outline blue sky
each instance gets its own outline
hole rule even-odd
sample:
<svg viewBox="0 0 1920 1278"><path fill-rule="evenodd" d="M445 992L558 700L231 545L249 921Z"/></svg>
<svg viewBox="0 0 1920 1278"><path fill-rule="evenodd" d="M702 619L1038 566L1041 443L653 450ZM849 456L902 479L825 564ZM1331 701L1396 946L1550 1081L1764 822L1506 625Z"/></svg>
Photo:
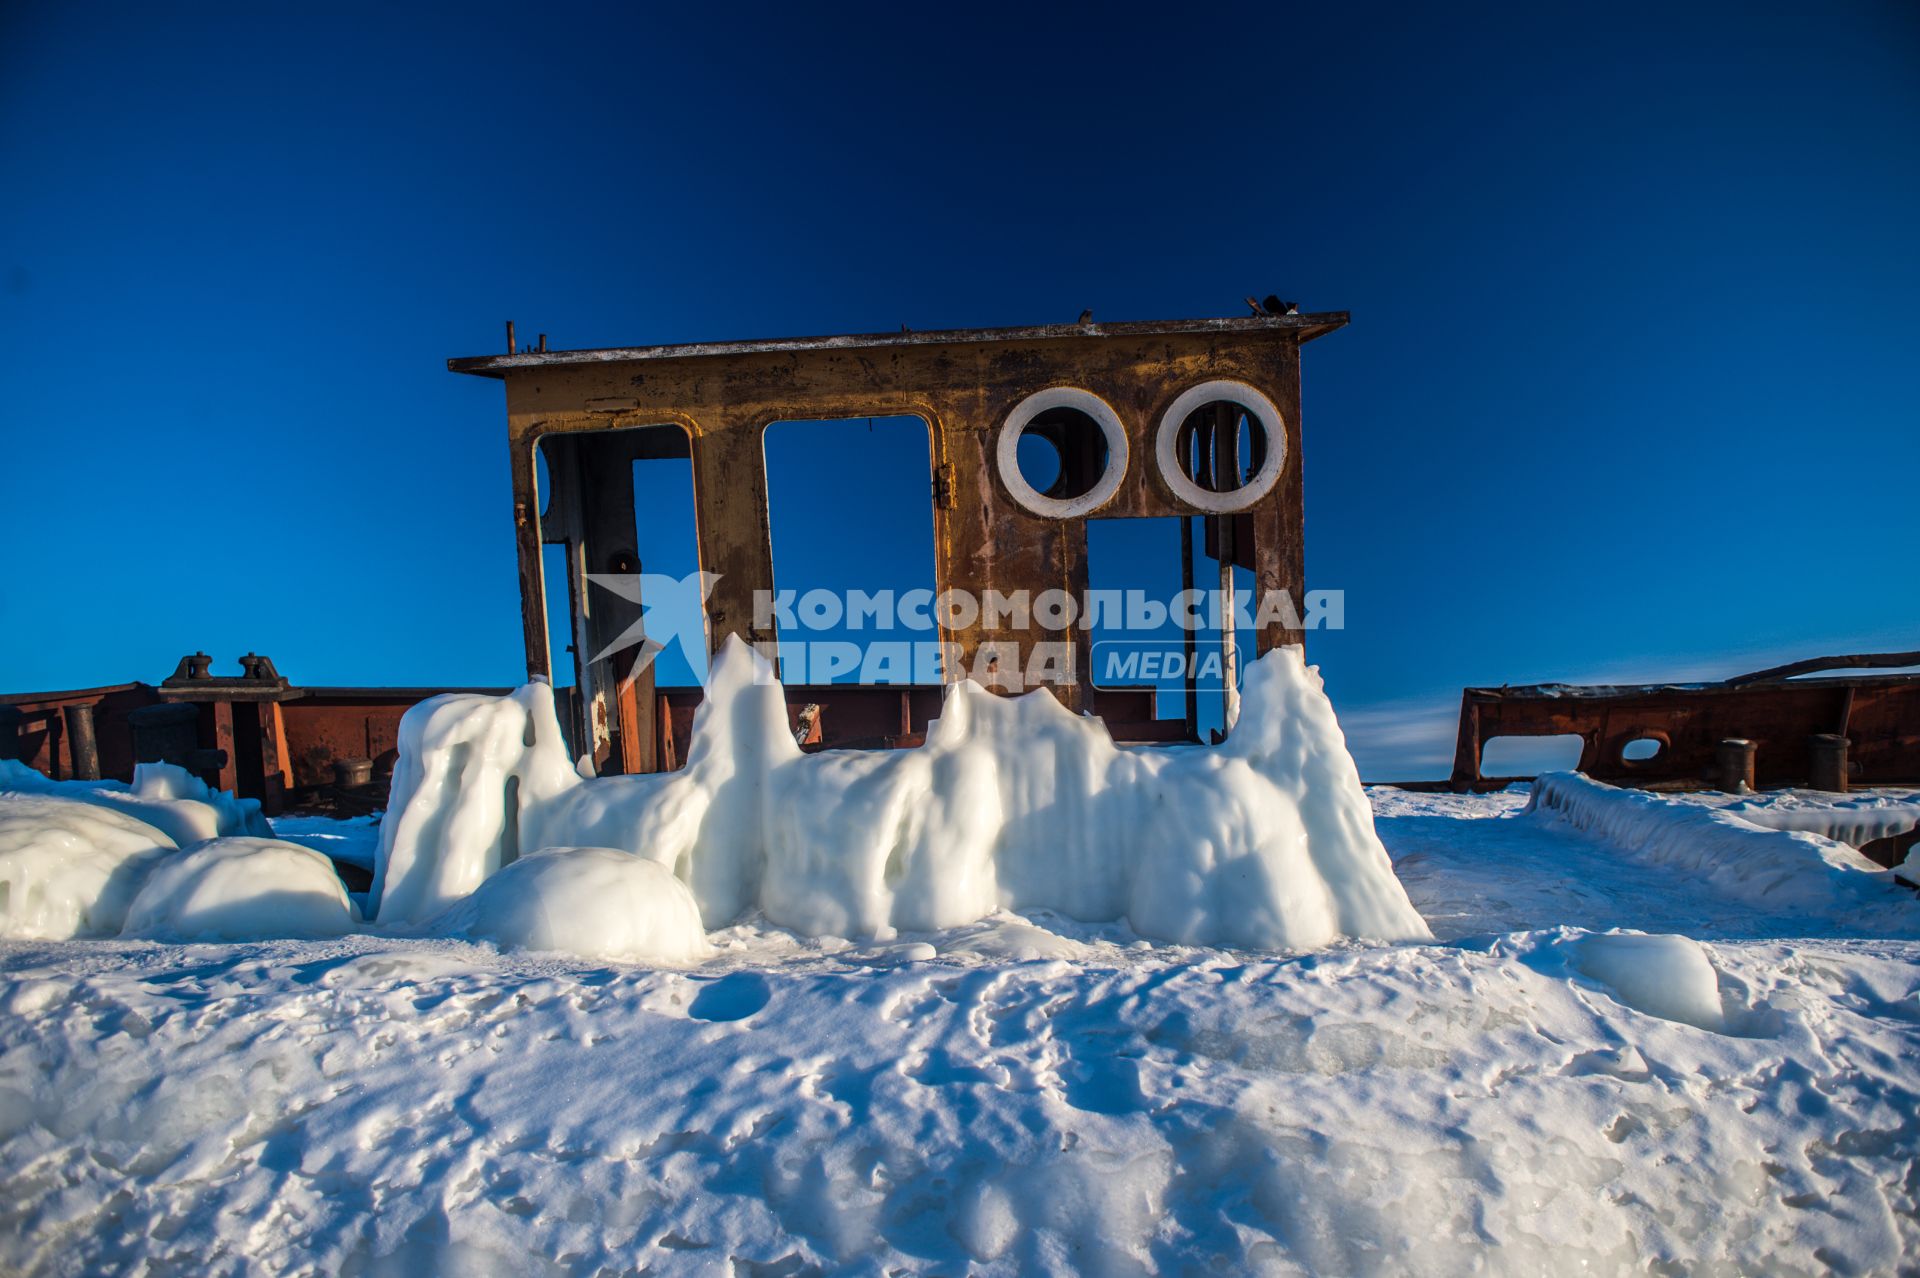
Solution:
<svg viewBox="0 0 1920 1278"><path fill-rule="evenodd" d="M9 530L0 598L0 686L12 691L164 677L182 652L266 652L302 683L504 684L521 671L500 386L446 373L445 357L497 351L505 317L563 347L886 329L1234 314L1248 292L1354 312L1353 326L1305 350L1308 584L1346 589L1348 629L1312 642L1369 777L1440 771L1462 684L1732 673L1784 654L1916 645L1920 346L1920 7L1856 4L985 9L647 9L5 6L0 15L0 407ZM836 534L796 516L792 554L818 553Z"/></svg>

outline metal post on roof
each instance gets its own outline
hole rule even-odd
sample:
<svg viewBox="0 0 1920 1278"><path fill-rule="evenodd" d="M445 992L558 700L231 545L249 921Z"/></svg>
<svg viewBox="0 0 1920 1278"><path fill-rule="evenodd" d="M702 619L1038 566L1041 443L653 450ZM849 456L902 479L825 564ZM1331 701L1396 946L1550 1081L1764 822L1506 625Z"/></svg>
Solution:
<svg viewBox="0 0 1920 1278"><path fill-rule="evenodd" d="M1236 588L1233 573L1235 557L1235 517L1230 514L1215 517L1219 573L1223 699L1223 732L1231 733L1239 714L1239 692L1237 686ZM1229 492L1240 486L1238 447L1238 409L1230 404L1215 408L1212 435L1212 471L1215 491Z"/></svg>
<svg viewBox="0 0 1920 1278"><path fill-rule="evenodd" d="M1197 636L1191 626L1183 626L1184 714L1188 738L1198 742ZM1194 586L1194 552L1193 517L1183 514L1180 518L1182 574L1181 583L1184 597L1191 599Z"/></svg>

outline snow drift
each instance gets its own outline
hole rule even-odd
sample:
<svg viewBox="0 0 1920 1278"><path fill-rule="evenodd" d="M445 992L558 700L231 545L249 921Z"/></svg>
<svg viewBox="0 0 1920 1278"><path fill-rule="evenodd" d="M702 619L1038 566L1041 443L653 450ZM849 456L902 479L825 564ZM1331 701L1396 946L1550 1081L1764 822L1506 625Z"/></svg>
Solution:
<svg viewBox="0 0 1920 1278"><path fill-rule="evenodd" d="M156 762L136 764L132 784L115 781L54 781L22 763L0 759L0 792L53 795L64 799L112 809L163 832L174 843L182 847L205 839L239 835L267 838L271 833L257 800L237 798L229 793L215 790L179 766Z"/></svg>
<svg viewBox="0 0 1920 1278"><path fill-rule="evenodd" d="M110 935L119 931L133 898L156 863L175 850L175 842L161 831L119 811L48 794L0 793L0 937L49 939Z"/></svg>
<svg viewBox="0 0 1920 1278"><path fill-rule="evenodd" d="M341 882L324 855L301 846L268 838L235 837L208 840L158 863L128 908L124 933L196 940L243 940L337 936L351 930L356 919Z"/></svg>
<svg viewBox="0 0 1920 1278"><path fill-rule="evenodd" d="M661 865L621 850L596 847L547 848L514 861L490 877L433 928L437 932L488 940L510 950L561 951L586 957L632 962L691 963L710 954L697 904L687 888Z"/></svg>
<svg viewBox="0 0 1920 1278"><path fill-rule="evenodd" d="M690 889L706 927L718 927L757 907L770 921L808 935L868 935L955 927L1004 909L1049 908L1089 922L1126 917L1139 933L1175 942L1267 948L1316 947L1343 935L1396 941L1429 935L1393 873L1329 701L1298 649L1276 649L1248 667L1239 725L1221 746L1122 750L1097 720L1074 715L1046 692L1004 699L967 682L954 685L920 749L804 755L791 738L782 690L763 658L735 640L716 657L684 769L674 773L584 781L569 763L548 687L534 683L507 697L438 697L407 712L372 894L381 924L429 922L526 851L571 846L619 849L661 865Z"/></svg>
<svg viewBox="0 0 1920 1278"><path fill-rule="evenodd" d="M1907 941L1810 935L1823 921L1731 901L1685 869L1635 859L1556 820L1506 819L1526 798L1373 790L1412 901L1464 944L1348 947L1304 961L1139 945L1126 927L1035 919L1075 941L999 914L921 944L810 939L748 924L714 937L722 957L699 970L571 964L445 939L378 935L229 947L9 945L0 984L0 1273L115 1273L946 1275L1896 1274L1920 1255L1915 1162L1917 948ZM1586 931L1693 932L1704 923L1717 938L1697 951L1676 938Z"/></svg>

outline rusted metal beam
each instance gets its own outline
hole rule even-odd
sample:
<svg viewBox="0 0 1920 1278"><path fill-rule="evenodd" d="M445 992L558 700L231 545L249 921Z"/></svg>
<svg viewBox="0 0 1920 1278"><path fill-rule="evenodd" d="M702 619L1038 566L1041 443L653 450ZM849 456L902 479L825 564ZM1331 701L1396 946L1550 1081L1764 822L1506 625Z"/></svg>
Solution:
<svg viewBox="0 0 1920 1278"><path fill-rule="evenodd" d="M1895 653L1859 654L1811 658L1731 678L1724 682L1731 687L1786 679L1799 675L1834 669L1900 669L1920 665L1920 651Z"/></svg>
<svg viewBox="0 0 1920 1278"><path fill-rule="evenodd" d="M1237 516L1214 517L1218 560L1218 588L1221 599L1222 624L1219 642L1222 662L1223 725L1230 733L1239 718L1238 659L1236 624L1235 535ZM1214 491L1230 491L1240 486L1238 410L1230 405L1217 405L1212 413L1210 461Z"/></svg>

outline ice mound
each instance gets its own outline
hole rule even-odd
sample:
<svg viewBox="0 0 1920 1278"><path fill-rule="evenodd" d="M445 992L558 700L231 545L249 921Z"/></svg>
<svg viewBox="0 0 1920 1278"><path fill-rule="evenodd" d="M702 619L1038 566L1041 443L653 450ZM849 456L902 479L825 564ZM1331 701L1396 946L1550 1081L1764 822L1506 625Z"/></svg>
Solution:
<svg viewBox="0 0 1920 1278"><path fill-rule="evenodd" d="M123 933L198 940L240 940L337 936L350 930L356 920L343 886L325 855L298 845L267 838L237 837L208 840L163 861L154 869L127 910Z"/></svg>
<svg viewBox="0 0 1920 1278"><path fill-rule="evenodd" d="M154 864L175 851L175 842L160 830L118 811L49 794L0 793L0 937L60 939L118 933L131 903Z"/></svg>
<svg viewBox="0 0 1920 1278"><path fill-rule="evenodd" d="M1087 951L1087 945L1019 919L1008 917L991 921L987 926L949 940L939 947L939 952L948 955L963 954L1004 961L1071 960L1083 957Z"/></svg>
<svg viewBox="0 0 1920 1278"><path fill-rule="evenodd" d="M408 711L373 891L381 923L426 923L528 847L616 847L658 863L691 888L706 927L721 927L756 906L770 921L808 935L864 936L955 927L1003 910L1051 909L1087 922L1126 918L1140 934L1185 943L1267 948L1315 948L1343 935L1396 941L1429 935L1393 873L1322 683L1296 649L1276 649L1248 667L1239 725L1219 747L1119 749L1099 721L1072 714L1047 692L1005 699L966 682L952 686L923 747L906 751L801 753L787 725L784 692L762 657L735 640L716 657L684 769L676 773L582 781L568 761L548 687L534 683L505 698L440 697Z"/></svg>
<svg viewBox="0 0 1920 1278"><path fill-rule="evenodd" d="M1566 944L1575 969L1608 987L1623 1004L1651 1015L1717 1032L1724 1030L1725 1019L1716 970L1702 945L1686 937L1613 931L1586 935Z"/></svg>
<svg viewBox="0 0 1920 1278"><path fill-rule="evenodd" d="M178 766L158 762L136 764L132 785L115 781L54 781L22 763L0 759L0 792L47 794L113 809L162 831L178 846L229 835L268 836L272 833L256 799L238 799L230 793L212 790L206 783Z"/></svg>
<svg viewBox="0 0 1920 1278"><path fill-rule="evenodd" d="M710 953L697 904L688 888L661 865L618 849L599 847L555 847L517 859L487 879L469 898L455 906L435 930L494 941L504 948L564 952L590 958L638 962L692 963Z"/></svg>

